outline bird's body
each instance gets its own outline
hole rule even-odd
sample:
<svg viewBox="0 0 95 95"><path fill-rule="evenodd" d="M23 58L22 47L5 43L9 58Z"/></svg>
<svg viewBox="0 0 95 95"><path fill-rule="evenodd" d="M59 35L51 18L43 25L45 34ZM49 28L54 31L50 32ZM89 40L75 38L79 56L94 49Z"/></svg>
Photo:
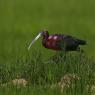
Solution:
<svg viewBox="0 0 95 95"><path fill-rule="evenodd" d="M50 35L48 35L44 37L43 38L42 43L44 47L50 49L58 51L62 50L67 51L74 51L78 50L80 44L81 45L85 45L86 43L86 41L74 38L74 37L67 35L59 34L55 34L53 35L48 36Z"/></svg>
<svg viewBox="0 0 95 95"><path fill-rule="evenodd" d="M57 43L63 39L63 36L62 35L54 34L56 35L51 35L48 37L47 38L43 38L42 43L45 48L56 50L61 50L61 48L57 46L59 45L56 44L59 44Z"/></svg>
<svg viewBox="0 0 95 95"><path fill-rule="evenodd" d="M86 43L86 41L78 39L74 37L67 35L59 34L49 35L48 31L46 30L42 30L44 31L40 32L38 36L33 40L28 48L28 50L29 50L32 44L41 36L43 37L42 41L42 45L46 48L58 51L63 51L61 50L66 51L75 51L79 50L79 46L81 45L85 45Z"/></svg>

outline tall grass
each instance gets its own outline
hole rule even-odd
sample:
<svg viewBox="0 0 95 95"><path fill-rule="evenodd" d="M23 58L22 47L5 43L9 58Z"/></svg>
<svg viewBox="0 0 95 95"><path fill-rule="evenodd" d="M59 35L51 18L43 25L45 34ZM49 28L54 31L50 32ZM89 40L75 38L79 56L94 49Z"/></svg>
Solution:
<svg viewBox="0 0 95 95"><path fill-rule="evenodd" d="M93 59L89 59L85 54L86 53L82 53L76 52L78 53L71 52L73 53L67 53L65 57L64 56L63 52L58 53L58 56L57 54L49 59L47 60L43 60L43 56L42 56L40 51L38 50L36 50L32 52L31 55L28 53L26 55L18 57L14 63L14 60L10 66L8 64L4 65L1 64L0 67L0 76L2 76L0 79L1 84L7 83L13 79L18 78L22 78L26 79L29 83L29 84L26 88L22 88L18 89L11 87L8 88L4 87L1 91L3 94L3 90L7 91L10 93L14 93L14 92L20 95L22 95L23 92L25 95L28 95L26 94L25 94L27 92L28 93L34 93L34 95L37 95L38 93L39 92L39 95L42 94L43 94L47 95L48 93L51 95L55 95L62 94L59 89L56 88L52 89L47 85L50 85L58 83L65 74L75 74L80 78L79 80L75 80L74 83L75 86L73 88L71 87L63 91L64 95L87 95L91 94L90 87L92 90L91 86L95 84L95 63ZM87 89L87 85L89 88L90 89ZM58 60L54 60L54 58L56 59ZM24 92L25 90L25 93L24 93L23 90ZM37 90L38 92L36 92Z"/></svg>

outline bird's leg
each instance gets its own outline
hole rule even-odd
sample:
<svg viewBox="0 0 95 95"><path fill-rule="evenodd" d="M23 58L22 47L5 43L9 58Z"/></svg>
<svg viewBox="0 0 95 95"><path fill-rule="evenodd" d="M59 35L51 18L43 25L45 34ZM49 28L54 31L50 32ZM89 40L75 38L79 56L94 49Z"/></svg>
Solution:
<svg viewBox="0 0 95 95"><path fill-rule="evenodd" d="M66 49L64 49L64 60L66 60Z"/></svg>
<svg viewBox="0 0 95 95"><path fill-rule="evenodd" d="M82 49L79 51L82 53L84 53L84 50Z"/></svg>
<svg viewBox="0 0 95 95"><path fill-rule="evenodd" d="M66 59L66 44L64 42L64 45L62 49L64 54L63 58L64 58L65 61Z"/></svg>
<svg viewBox="0 0 95 95"><path fill-rule="evenodd" d="M80 52L80 47L77 47L76 51L79 52Z"/></svg>
<svg viewBox="0 0 95 95"><path fill-rule="evenodd" d="M82 48L81 50L79 46L77 49L78 52L83 53L84 53L84 50Z"/></svg>
<svg viewBox="0 0 95 95"><path fill-rule="evenodd" d="M78 47L77 50L79 53L79 58L83 58L82 57L84 53L83 49L80 49L80 47Z"/></svg>
<svg viewBox="0 0 95 95"><path fill-rule="evenodd" d="M62 59L60 60L65 59L66 59L66 44L62 39L62 42L61 40L59 44L58 42L58 46L60 47L62 51L61 51L59 56L60 58L58 59Z"/></svg>

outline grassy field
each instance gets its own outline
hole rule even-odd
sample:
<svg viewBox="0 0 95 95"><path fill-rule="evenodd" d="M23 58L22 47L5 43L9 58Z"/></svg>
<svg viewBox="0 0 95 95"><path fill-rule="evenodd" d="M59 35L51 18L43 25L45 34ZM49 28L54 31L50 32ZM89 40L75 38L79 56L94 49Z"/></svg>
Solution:
<svg viewBox="0 0 95 95"><path fill-rule="evenodd" d="M92 78L94 79L94 61L89 58L94 57L95 57L95 42L94 44L95 36L95 1L93 0L50 0L46 1L42 0L10 0L0 0L0 76L0 80L1 84L9 81L17 77L17 76L26 78L30 83L32 86L27 87L26 89L21 88L21 89L6 88L0 89L0 94L3 95L28 95L27 92L29 92L29 95L31 94L36 95L41 95L39 94L48 95L61 95L60 91L55 89L53 90L49 88L39 87L41 86L35 88L34 84L44 85L47 83L50 84L58 82L63 75L67 73L77 73L82 79L76 83L76 89L70 89L64 92L64 95L81 95L87 95L87 91L86 90L82 91L82 87L85 87L85 83L87 86L90 82L94 84L92 80ZM54 62L45 63L51 56L55 55L56 52L46 49L41 45L41 39L37 42L35 44L28 53L27 48L30 42L43 28L47 28L48 29L50 34L57 33L69 34L78 38L86 40L88 44L86 46L82 47L85 51L85 56L87 57L78 61L74 59L81 58L81 56L77 55L73 52L71 56L67 55L69 59L65 60L66 61L58 62L61 60L58 60L57 64ZM84 66L83 63L88 63ZM70 69L68 71L68 65ZM93 76L90 78L89 76ZM87 72L89 72L89 75L88 74ZM83 82L85 81L86 83ZM77 90L80 89L79 91Z"/></svg>

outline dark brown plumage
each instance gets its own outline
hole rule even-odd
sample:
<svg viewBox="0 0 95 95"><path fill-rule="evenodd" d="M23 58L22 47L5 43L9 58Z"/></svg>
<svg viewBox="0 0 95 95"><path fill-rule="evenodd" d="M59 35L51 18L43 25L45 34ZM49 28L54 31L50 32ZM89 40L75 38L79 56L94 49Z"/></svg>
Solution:
<svg viewBox="0 0 95 95"><path fill-rule="evenodd" d="M59 34L49 35L48 31L47 30L43 30L45 31L42 31L42 37L43 35L42 43L44 47L50 49L60 51L60 50L69 51L75 51L79 50L79 46L82 45L86 45L86 41L78 39L74 37L67 35Z"/></svg>

